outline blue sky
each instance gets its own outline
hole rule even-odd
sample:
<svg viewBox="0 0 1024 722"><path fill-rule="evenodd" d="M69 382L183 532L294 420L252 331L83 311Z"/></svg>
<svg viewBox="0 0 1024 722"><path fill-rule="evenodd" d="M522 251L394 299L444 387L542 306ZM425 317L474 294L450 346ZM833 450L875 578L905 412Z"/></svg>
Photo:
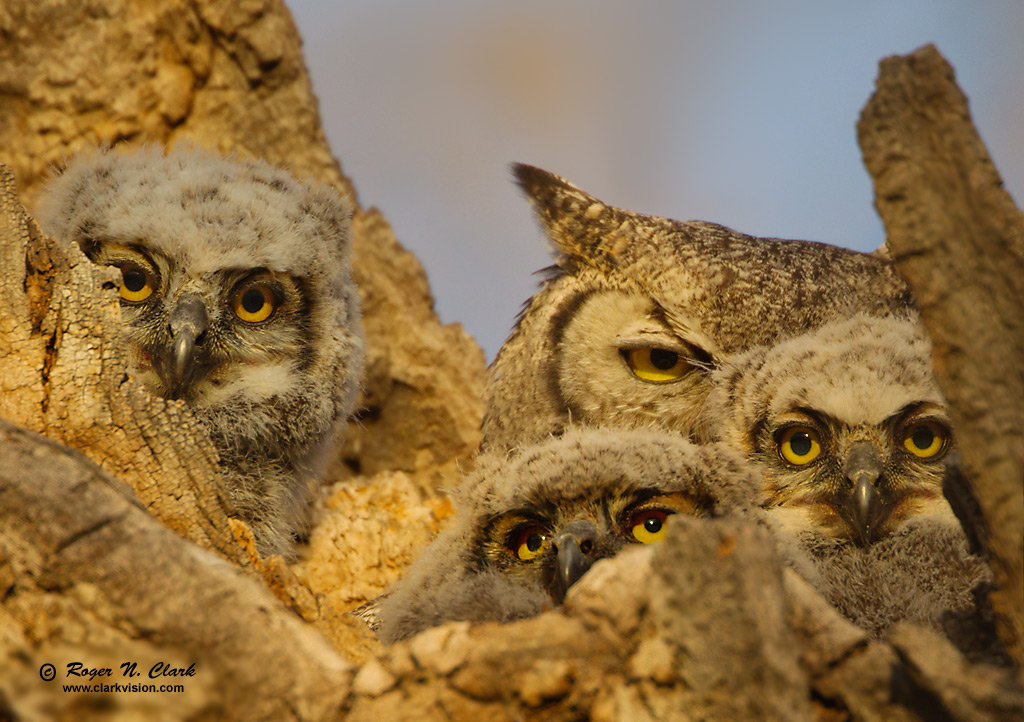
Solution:
<svg viewBox="0 0 1024 722"><path fill-rule="evenodd" d="M953 64L976 123L1012 196L1020 201L1024 183L1024 4L1015 0L862 0L856 3L799 0L628 1L345 0L289 0L301 33L328 140L365 205L380 207L401 240L425 265L443 322L461 322L493 359L523 301L536 290L535 272L549 263L545 242L508 172L508 163L521 160L554 171L613 205L672 218L711 220L755 235L814 239L868 251L883 242L883 229L872 205L872 189L856 143L855 123L873 88L879 59L933 42Z"/></svg>

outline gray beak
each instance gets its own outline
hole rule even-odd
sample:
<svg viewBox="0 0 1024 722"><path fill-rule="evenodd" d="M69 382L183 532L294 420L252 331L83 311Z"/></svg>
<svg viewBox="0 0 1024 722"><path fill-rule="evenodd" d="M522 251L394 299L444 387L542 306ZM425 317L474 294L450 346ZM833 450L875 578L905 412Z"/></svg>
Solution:
<svg viewBox="0 0 1024 722"><path fill-rule="evenodd" d="M594 525L588 521L575 521L566 526L555 538L553 543L557 550L557 580L561 588L561 596L590 568L596 559L592 554L598 534Z"/></svg>
<svg viewBox="0 0 1024 722"><path fill-rule="evenodd" d="M205 306L200 298L194 294L187 294L180 298L170 313L168 329L172 339L164 365L165 371L164 380L171 398L179 398L192 381L197 367L197 356L196 347L204 342L209 323L209 319Z"/></svg>
<svg viewBox="0 0 1024 722"><path fill-rule="evenodd" d="M885 501L877 487L884 468L880 453L874 445L867 442L860 442L852 446L847 456L844 466L844 475L853 484L852 491L840 509L840 515L847 521L861 545L867 545L872 542L879 527L889 515L891 508Z"/></svg>

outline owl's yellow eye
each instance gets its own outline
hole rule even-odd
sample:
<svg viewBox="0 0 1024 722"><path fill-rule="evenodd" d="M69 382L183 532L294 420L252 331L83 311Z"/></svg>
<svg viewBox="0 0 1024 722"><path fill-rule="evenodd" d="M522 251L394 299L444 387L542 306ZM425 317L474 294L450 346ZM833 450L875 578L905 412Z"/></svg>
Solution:
<svg viewBox="0 0 1024 722"><path fill-rule="evenodd" d="M666 533L664 522L672 512L662 509L645 509L635 514L631 521L631 532L636 541L646 544L654 543L663 539Z"/></svg>
<svg viewBox="0 0 1024 722"><path fill-rule="evenodd" d="M122 273L122 282L118 292L124 300L134 303L142 302L151 296L154 290L150 275L140 265L129 263L119 266Z"/></svg>
<svg viewBox="0 0 1024 722"><path fill-rule="evenodd" d="M658 383L674 381L682 377L687 369L687 364L680 354L672 350L655 347L642 347L622 350L627 364L635 376L643 380Z"/></svg>
<svg viewBox="0 0 1024 722"><path fill-rule="evenodd" d="M519 559L523 561L530 561L541 555L547 546L549 538L545 531L539 527L531 525L521 530L516 536L514 545L516 554Z"/></svg>
<svg viewBox="0 0 1024 722"><path fill-rule="evenodd" d="M942 449L947 436L946 432L937 424L925 421L915 424L908 429L903 442L906 449L916 456L922 458L930 458L936 456Z"/></svg>
<svg viewBox="0 0 1024 722"><path fill-rule="evenodd" d="M266 320L274 312L276 298L268 286L260 285L254 285L242 289L236 293L234 300L234 312L240 319L249 323L256 323Z"/></svg>
<svg viewBox="0 0 1024 722"><path fill-rule="evenodd" d="M786 429L779 439L779 451L785 460L795 465L804 465L809 463L819 456L821 452L820 441L817 432L807 426L794 426Z"/></svg>

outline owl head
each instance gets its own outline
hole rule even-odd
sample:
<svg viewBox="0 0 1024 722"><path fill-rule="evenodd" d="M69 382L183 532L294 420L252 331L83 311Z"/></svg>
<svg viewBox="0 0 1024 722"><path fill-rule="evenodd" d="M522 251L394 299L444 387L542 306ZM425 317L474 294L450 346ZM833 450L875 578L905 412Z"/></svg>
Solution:
<svg viewBox="0 0 1024 722"><path fill-rule="evenodd" d="M260 526L277 527L282 506L301 507L296 489L318 472L328 443L353 408L363 361L357 292L351 274L350 202L331 188L297 181L285 171L258 160L224 158L198 148L163 149L148 146L137 150L86 151L70 159L64 172L51 182L38 208L42 229L64 243L76 243L93 262L117 269L123 342L128 352L131 373L154 395L186 402L211 435L227 471L239 514Z"/></svg>
<svg viewBox="0 0 1024 722"><path fill-rule="evenodd" d="M508 449L558 433L570 422L586 426L658 427L691 436L710 386L709 376L717 361L734 352L796 334L860 311L876 315L911 312L910 294L887 260L821 243L752 237L712 223L675 221L613 208L559 177L530 166L516 165L513 170L552 244L555 260L539 292L529 301L491 367L483 441L486 451Z"/></svg>
<svg viewBox="0 0 1024 722"><path fill-rule="evenodd" d="M908 520L935 513L956 522L942 492L944 458L953 446L953 435L944 400L932 376L930 344L920 324L908 320L857 315L771 346L754 348L726 360L714 376L715 387L708 400L707 414L713 437L737 449L762 471L768 516L780 529L795 533L809 532L866 546L889 535Z"/></svg>
<svg viewBox="0 0 1024 722"><path fill-rule="evenodd" d="M477 470L463 482L456 497L457 525L439 537L375 608L379 636L389 643L427 627L453 620L507 620L532 614L561 603L567 591L597 560L614 555L626 546L655 543L666 535L665 520L677 513L706 516L745 511L756 505L758 478L737 455L717 445L696 446L674 435L635 431L581 430L525 449L510 460L503 456L480 459Z"/></svg>
<svg viewBox="0 0 1024 722"><path fill-rule="evenodd" d="M72 159L63 173L50 184L38 212L43 230L63 242L75 241L92 261L119 269L122 317L136 375L158 396L183 399L196 408L221 404L244 390L244 394L279 392L296 366L322 363L325 355L315 342L350 332L358 313L351 285L349 222L353 207L332 189L299 183L286 172L264 162L226 159L193 147L166 153L155 146L128 152L88 151Z"/></svg>

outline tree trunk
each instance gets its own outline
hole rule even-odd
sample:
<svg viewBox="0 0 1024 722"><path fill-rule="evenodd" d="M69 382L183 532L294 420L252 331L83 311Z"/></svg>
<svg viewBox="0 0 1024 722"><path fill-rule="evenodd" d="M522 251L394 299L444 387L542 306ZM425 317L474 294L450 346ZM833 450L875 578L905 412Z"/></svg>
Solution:
<svg viewBox="0 0 1024 722"><path fill-rule="evenodd" d="M1024 665L1024 217L1011 200L970 118L966 98L955 82L953 69L932 45L908 55L882 61L876 90L858 122L858 135L867 167L875 182L875 204L886 226L888 250L898 271L911 286L934 345L935 375L950 405L968 488L954 491L959 513L975 539L982 539L997 582L991 597L1003 643L1018 665Z"/></svg>

